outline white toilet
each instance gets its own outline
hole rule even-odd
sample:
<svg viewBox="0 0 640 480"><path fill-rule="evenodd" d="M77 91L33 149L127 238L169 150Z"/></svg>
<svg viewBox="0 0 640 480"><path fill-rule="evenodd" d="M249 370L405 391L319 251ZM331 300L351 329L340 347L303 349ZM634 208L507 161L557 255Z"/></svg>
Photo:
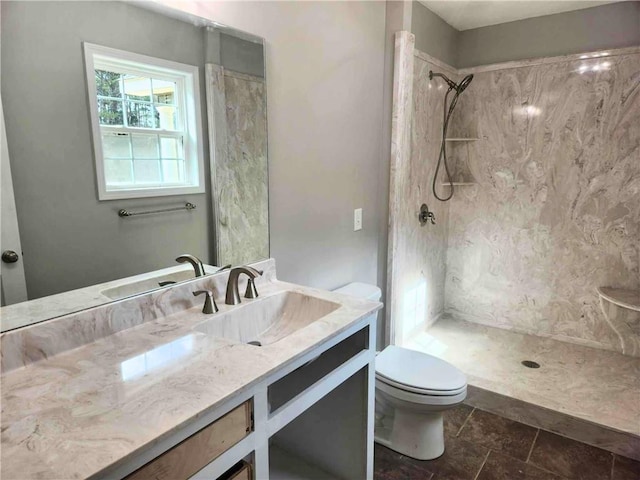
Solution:
<svg viewBox="0 0 640 480"><path fill-rule="evenodd" d="M465 375L452 365L436 357L412 350L390 345L376 356L376 412L375 441L393 450L416 459L427 460L436 458L444 453L443 412L461 403L466 397L467 383ZM377 286L360 283L353 283L336 290L337 292L377 301L381 299L381 291Z"/></svg>

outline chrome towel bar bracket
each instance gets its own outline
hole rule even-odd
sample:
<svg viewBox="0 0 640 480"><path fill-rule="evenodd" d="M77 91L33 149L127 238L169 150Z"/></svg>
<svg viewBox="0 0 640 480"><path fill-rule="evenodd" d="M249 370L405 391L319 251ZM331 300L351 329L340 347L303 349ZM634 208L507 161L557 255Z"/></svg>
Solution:
<svg viewBox="0 0 640 480"><path fill-rule="evenodd" d="M118 212L118 216L123 217L128 217L142 215L161 213L184 210L189 211L195 209L196 205L192 203L188 202L183 206L171 208L162 209L145 211L134 212L124 209L120 209Z"/></svg>

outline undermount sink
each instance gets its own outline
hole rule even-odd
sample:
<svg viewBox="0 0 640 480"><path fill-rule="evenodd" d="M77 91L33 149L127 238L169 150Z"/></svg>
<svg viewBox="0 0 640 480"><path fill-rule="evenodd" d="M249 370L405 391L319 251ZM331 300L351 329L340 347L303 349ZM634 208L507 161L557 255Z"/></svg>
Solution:
<svg viewBox="0 0 640 480"><path fill-rule="evenodd" d="M173 282L177 283L195 278L192 266L184 265L186 266L177 266L159 270L121 280L113 283L117 284L100 292L103 295L112 300L117 300L160 288L160 282ZM215 273L219 268L205 264L205 274Z"/></svg>
<svg viewBox="0 0 640 480"><path fill-rule="evenodd" d="M196 326L194 330L210 335L224 338L231 341L261 346L272 344L290 335L296 331L318 320L339 308L340 304L295 292L287 291L270 296L248 301L226 312L222 312L212 315L211 319Z"/></svg>

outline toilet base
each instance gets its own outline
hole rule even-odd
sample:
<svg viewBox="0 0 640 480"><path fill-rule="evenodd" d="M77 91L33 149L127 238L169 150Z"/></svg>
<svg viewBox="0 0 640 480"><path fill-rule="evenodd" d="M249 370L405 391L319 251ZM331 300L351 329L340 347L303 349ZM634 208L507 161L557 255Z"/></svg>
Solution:
<svg viewBox="0 0 640 480"><path fill-rule="evenodd" d="M466 396L466 388L450 396L439 396L423 395L398 389L376 379L375 429L374 441L404 455L420 460L432 460L442 455L445 449L444 438L443 412L460 404Z"/></svg>
<svg viewBox="0 0 640 480"><path fill-rule="evenodd" d="M445 451L443 425L443 412L429 412L419 413L412 411L404 411L396 409L394 413L393 423L391 428L386 429L382 427L376 429L374 438L375 442L402 454L418 460L432 460L441 456Z"/></svg>

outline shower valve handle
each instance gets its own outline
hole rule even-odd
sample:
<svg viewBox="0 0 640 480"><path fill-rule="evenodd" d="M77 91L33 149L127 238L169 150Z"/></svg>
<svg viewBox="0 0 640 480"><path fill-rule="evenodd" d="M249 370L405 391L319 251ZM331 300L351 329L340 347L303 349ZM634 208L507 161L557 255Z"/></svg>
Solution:
<svg viewBox="0 0 640 480"><path fill-rule="evenodd" d="M430 220L431 224L436 224L435 220L435 216L433 212L429 211L428 207L426 204L422 204L418 217L419 217L419 221L422 226L426 225Z"/></svg>

